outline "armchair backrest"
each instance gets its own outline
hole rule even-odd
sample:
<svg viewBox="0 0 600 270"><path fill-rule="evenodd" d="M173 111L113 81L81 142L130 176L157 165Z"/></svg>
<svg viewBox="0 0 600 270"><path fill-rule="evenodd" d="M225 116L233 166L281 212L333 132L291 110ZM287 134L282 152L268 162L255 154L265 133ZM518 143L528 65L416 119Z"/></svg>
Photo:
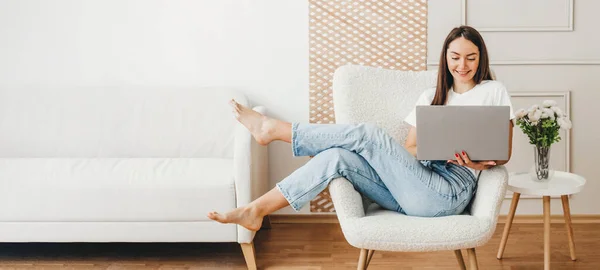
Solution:
<svg viewBox="0 0 600 270"><path fill-rule="evenodd" d="M403 144L411 127L403 120L414 107L418 98L424 90L436 86L437 76L437 71L401 71L354 65L347 65L339 68L335 71L333 81L333 98L336 123L374 123L385 130L400 143Z"/></svg>

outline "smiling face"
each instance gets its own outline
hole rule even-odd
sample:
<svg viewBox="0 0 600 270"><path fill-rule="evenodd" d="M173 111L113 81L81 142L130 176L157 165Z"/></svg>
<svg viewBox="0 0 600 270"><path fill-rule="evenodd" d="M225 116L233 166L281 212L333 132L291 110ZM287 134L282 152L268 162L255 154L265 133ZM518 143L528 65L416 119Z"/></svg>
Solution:
<svg viewBox="0 0 600 270"><path fill-rule="evenodd" d="M446 54L446 59L449 71L453 77L455 83L465 83L470 84L474 83L473 79L478 69L480 57L478 47L472 42L462 37L458 37L449 44Z"/></svg>
<svg viewBox="0 0 600 270"><path fill-rule="evenodd" d="M440 56L440 63L438 69L438 76L435 96L430 105L443 105L446 103L448 91L452 88L460 88L461 94L485 80L493 80L489 65L489 60L485 43L479 32L472 27L463 25L463 26L453 28L445 39L442 48Z"/></svg>

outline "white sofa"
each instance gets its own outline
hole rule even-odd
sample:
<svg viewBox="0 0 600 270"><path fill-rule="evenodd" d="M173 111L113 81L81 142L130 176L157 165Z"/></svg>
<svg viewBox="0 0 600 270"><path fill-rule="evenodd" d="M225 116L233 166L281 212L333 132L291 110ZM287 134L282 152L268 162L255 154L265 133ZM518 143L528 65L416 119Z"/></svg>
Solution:
<svg viewBox="0 0 600 270"><path fill-rule="evenodd" d="M199 88L40 88L14 89L0 87L0 242L236 242L241 243L250 269L255 268L252 242L255 234L239 226L220 224L207 219L206 214L210 211L226 211L248 203L267 191L267 148L256 144L249 133L233 117L227 101L232 98L248 106L248 100L239 92L223 89ZM254 108L264 113L264 107Z"/></svg>

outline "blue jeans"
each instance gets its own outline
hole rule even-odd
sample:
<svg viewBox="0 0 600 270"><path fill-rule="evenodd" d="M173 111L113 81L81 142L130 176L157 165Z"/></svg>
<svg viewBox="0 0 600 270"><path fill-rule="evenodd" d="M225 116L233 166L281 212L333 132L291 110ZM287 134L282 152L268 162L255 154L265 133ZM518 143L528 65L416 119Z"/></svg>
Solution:
<svg viewBox="0 0 600 270"><path fill-rule="evenodd" d="M344 125L336 124L304 124L292 123L292 147L294 156L315 156L310 161L276 185L294 210L298 211L327 187L333 178L344 177L351 182L357 191L384 208L408 215L429 217L461 214L472 199L476 186L476 177L467 168L442 161L419 161L403 147L381 129L371 124Z"/></svg>

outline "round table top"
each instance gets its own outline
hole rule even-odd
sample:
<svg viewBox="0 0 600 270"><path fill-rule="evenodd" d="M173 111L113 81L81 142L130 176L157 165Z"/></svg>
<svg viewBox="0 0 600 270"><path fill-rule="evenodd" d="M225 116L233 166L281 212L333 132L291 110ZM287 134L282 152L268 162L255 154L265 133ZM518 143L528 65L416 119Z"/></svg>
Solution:
<svg viewBox="0 0 600 270"><path fill-rule="evenodd" d="M580 192L585 184L586 183L586 179L579 175L562 171L555 171L554 176L548 181L542 182L533 180L528 172L510 174L509 177L508 190L518 193L530 195L549 196L555 196L568 195Z"/></svg>

